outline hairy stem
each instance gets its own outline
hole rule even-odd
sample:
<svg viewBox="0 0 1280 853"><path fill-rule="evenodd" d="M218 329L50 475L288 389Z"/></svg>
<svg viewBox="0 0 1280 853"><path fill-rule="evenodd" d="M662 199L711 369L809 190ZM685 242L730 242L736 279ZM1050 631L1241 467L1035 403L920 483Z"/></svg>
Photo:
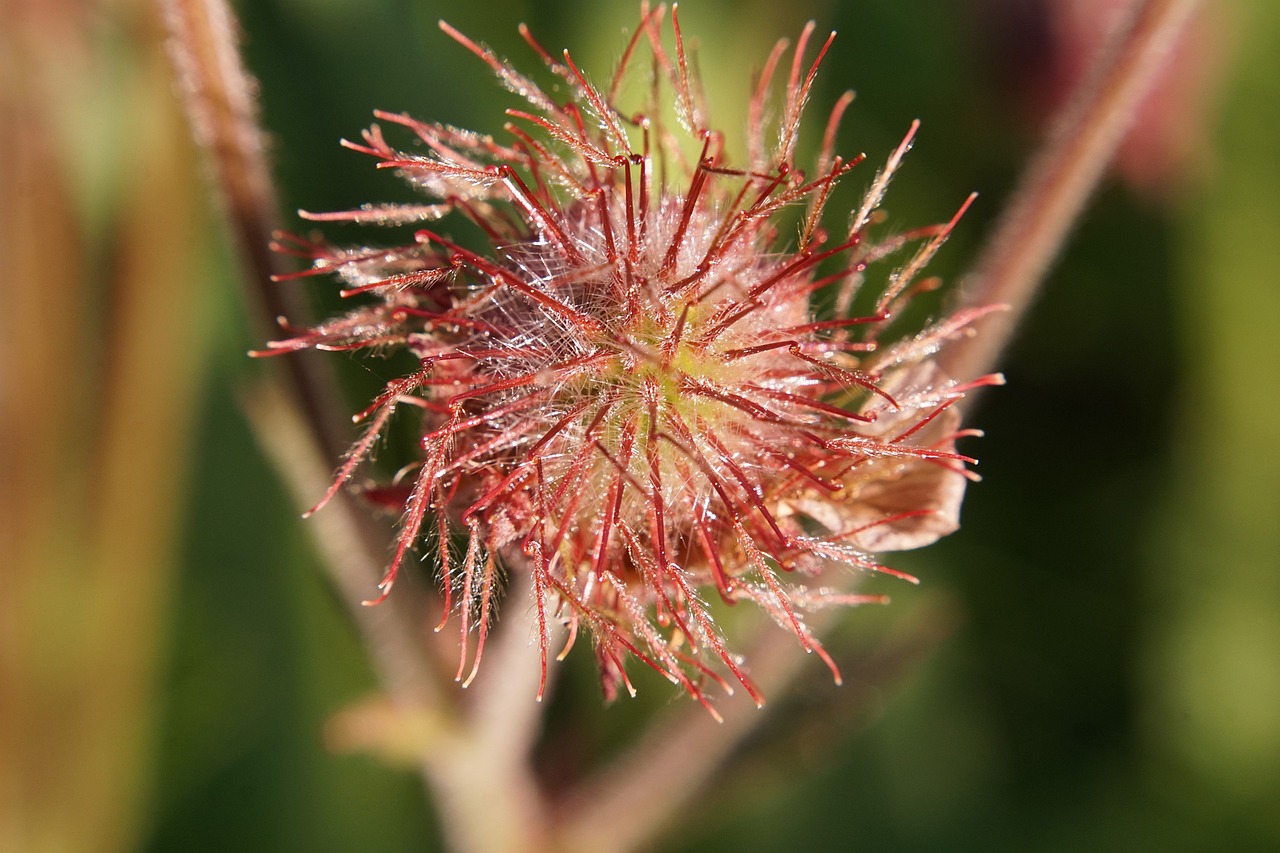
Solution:
<svg viewBox="0 0 1280 853"><path fill-rule="evenodd" d="M475 683L469 688L466 718L443 747L423 754L424 771L439 796L445 832L453 850L468 853L536 853L553 849L549 845L549 809L532 767L531 752L542 726L544 704L535 701L540 674L535 613L527 604L532 592L521 583L508 592L509 611L495 628L494 641ZM531 583L531 573L517 573Z"/></svg>
<svg viewBox="0 0 1280 853"><path fill-rule="evenodd" d="M447 675L445 661L428 655L429 628L439 620L426 616L425 591L409 572L397 582L396 594L377 606L356 609L357 621L381 682L397 709L397 720L426 722L419 745L422 773L436 795L450 849L470 853L545 850L547 809L531 768L530 755L541 727L543 705L535 701L540 671L532 617L528 607L501 620L477 681L461 698ZM327 485L329 468L294 407L271 384L264 384L245 403L260 442L301 507ZM324 524L318 516L308 525L343 600L357 602L368 595L368 566L361 529L369 514L342 492L324 509ZM527 600L523 590L513 593L512 608L519 608Z"/></svg>
<svg viewBox="0 0 1280 853"><path fill-rule="evenodd" d="M298 316L272 278L279 263L268 247L277 217L277 201L257 120L255 84L241 64L236 41L236 20L224 0L165 0L164 9L181 96L196 139L206 155L241 259L244 279L266 324L289 311ZM302 506L309 506L328 484L330 460L340 458L347 443L327 413L337 411L328 376L312 361L288 359L286 390L260 395L252 404L261 442L276 461ZM421 701L438 695L418 627L427 619L425 594L405 589L396 604L384 610L355 606L354 617L371 642L374 656L389 689L405 691L399 698ZM344 495L311 524L335 584L353 604L365 599L378 578L386 542L369 524L369 516Z"/></svg>
<svg viewBox="0 0 1280 853"><path fill-rule="evenodd" d="M168 0L163 5L180 92L197 142L206 154L242 264L244 279L266 325L287 312L297 313L271 278L279 264L268 245L277 219L277 201L258 124L254 82L240 63L234 15L223 0ZM334 582L354 608L354 616L369 643L376 667L394 700L407 704L435 701L440 693L420 635L428 617L423 590L399 589L396 602L384 608L361 608L356 603L368 597L382 565L386 541L370 527L368 516L344 493L309 525ZM300 358L285 361L288 383L261 390L247 404L260 440L303 508L313 503L329 484L331 460L340 458L346 443L326 412L336 412L327 376Z"/></svg>
<svg viewBox="0 0 1280 853"><path fill-rule="evenodd" d="M268 244L278 224L278 203L258 119L256 85L240 61L236 36L238 24L225 0L162 0L179 91L196 141L204 153L241 262L243 280L266 328L274 328L277 317L299 318L300 310L271 278L284 269ZM339 459L348 442L337 428L331 413L337 412L327 378L312 362L292 358L284 365L296 403L306 414L308 429L332 459Z"/></svg>
<svg viewBox="0 0 1280 853"><path fill-rule="evenodd" d="M1045 144L1028 166L965 285L962 307L1001 304L1009 306L1007 311L989 315L977 324L976 334L951 346L940 355L944 366L952 376L969 377L991 371L1014 334L1047 271L1104 174L1133 119L1135 112L1199 0L1135 0L1126 25L1119 27L1095 61L1089 77L1051 125Z"/></svg>
<svg viewBox="0 0 1280 853"><path fill-rule="evenodd" d="M383 686L394 701L408 711L420 711L422 706L441 702L439 669L427 655L424 641L431 619L426 607L427 593L413 575L407 573L403 584L397 584L397 595L377 607L362 607L357 603L366 598L381 561L373 561L367 523L369 514L347 493L340 493L324 510L307 524L332 580L344 601L354 603L353 612ZM274 383L264 383L243 401L261 446L300 507L308 506L327 486L331 477L329 460L316 443L299 411Z"/></svg>

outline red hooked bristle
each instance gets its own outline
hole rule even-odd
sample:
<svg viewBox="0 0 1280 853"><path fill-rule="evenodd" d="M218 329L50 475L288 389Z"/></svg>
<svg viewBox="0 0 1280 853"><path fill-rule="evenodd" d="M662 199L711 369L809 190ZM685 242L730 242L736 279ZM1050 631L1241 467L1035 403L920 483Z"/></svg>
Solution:
<svg viewBox="0 0 1280 853"><path fill-rule="evenodd" d="M415 228L412 240L387 248L342 248L282 233L272 248L312 261L298 276L333 273L356 308L311 329L292 330L257 356L300 350L406 349L420 361L418 371L392 382L356 419L368 421L316 510L366 461L402 402L421 417L420 458L394 494L406 494L396 550L371 605L385 598L426 528L438 551L446 621L456 614L462 646L456 677L466 687L478 674L503 575L531 574L543 694L555 625L568 630L560 658L573 646L580 626L592 633L606 696L634 690L625 670L629 657L656 669L716 714L705 688L737 681L758 705L763 697L716 624L719 607L750 600L839 676L839 669L804 620L808 610L885 601L847 589L859 573L889 573L869 553L919 546L955 529L970 458L956 452L958 398L990 377L962 385L944 376L932 359L981 312L959 313L900 340L885 337L904 303L937 283L919 275L973 199L945 223L878 240L870 233L888 183L915 138L916 121L878 174L847 231L822 224L833 186L865 157L836 155L838 127L853 94L841 96L824 126L815 171L795 163L805 107L834 34L812 51L813 23L802 31L787 67L785 40L771 51L749 97L745 164L730 162L723 134L712 128L676 8L671 7L671 50L662 33L665 6L646 6L606 89L596 87L567 51L555 56L522 27L521 35L559 88L542 87L487 48L442 22L442 30L483 61L523 105L506 110L508 141L382 111L376 118L417 138L413 152L393 148L376 124L347 147L398 173L429 196L429 203L300 214L311 221ZM868 264L915 244L915 254L863 303L876 306L863 316L851 312ZM439 231L434 221L453 212L479 226L488 246L462 245ZM636 104L623 108L629 77L650 74ZM461 532L468 538L460 560L450 541ZM672 103L680 131L661 112Z"/></svg>

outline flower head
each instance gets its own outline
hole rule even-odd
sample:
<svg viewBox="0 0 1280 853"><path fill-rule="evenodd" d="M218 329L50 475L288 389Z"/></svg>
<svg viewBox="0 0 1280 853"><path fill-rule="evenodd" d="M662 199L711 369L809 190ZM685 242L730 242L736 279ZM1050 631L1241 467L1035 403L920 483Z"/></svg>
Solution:
<svg viewBox="0 0 1280 853"><path fill-rule="evenodd" d="M293 236L280 245L313 261L306 274L335 272L357 308L270 346L269 352L407 347L420 369L391 383L359 417L368 424L341 467L330 495L354 474L397 409L410 404L422 413L421 454L407 478L397 550L381 585L382 598L423 533L436 534L447 617L456 609L464 639L475 632L478 665L501 570L531 574L544 674L554 622L590 630L608 696L627 686L626 658L642 659L705 703L703 683L731 676L761 698L712 619L707 593L731 603L750 600L836 670L804 619L816 607L881 600L847 593L829 577L839 566L880 573L873 552L917 547L955 529L970 460L956 452L957 401L967 389L944 376L931 357L973 317L956 315L900 340L887 339L890 320L927 282L918 275L957 220L877 241L869 233L886 186L914 137L915 125L875 178L860 208L838 229L824 223L824 209L835 183L863 160L834 154L837 125L852 96L841 98L830 117L813 171L796 165L801 116L830 37L808 58L813 24L804 29L787 64L785 40L769 56L750 97L745 162L731 162L722 133L711 128L672 8L673 48L663 40L664 6L646 7L607 88L595 86L568 55L552 56L522 28L526 40L569 96L563 103L487 49L442 23L442 28L487 65L526 104L510 111L504 140L392 113L376 114L417 138L414 152L394 148L375 124L349 146L423 189L429 203L303 215L310 219L417 227L405 246L343 248ZM917 249L872 300L860 295L866 266L914 244ZM451 214L471 221L485 237L483 250L448 234L434 222ZM620 108L624 84L641 69L650 74L639 109ZM466 533L466 548L451 549L452 532ZM670 100L677 124L663 120Z"/></svg>

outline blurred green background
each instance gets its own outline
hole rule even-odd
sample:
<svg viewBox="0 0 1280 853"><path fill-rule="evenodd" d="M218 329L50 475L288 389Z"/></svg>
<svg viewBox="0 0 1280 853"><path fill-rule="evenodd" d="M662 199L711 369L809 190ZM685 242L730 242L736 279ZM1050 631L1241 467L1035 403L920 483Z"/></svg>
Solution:
<svg viewBox="0 0 1280 853"><path fill-rule="evenodd" d="M1121 178L1109 181L1078 228L1004 364L1010 385L987 394L969 420L988 434L966 448L983 460L958 535L891 563L923 577L921 588L877 581L894 605L848 614L832 644L853 678L837 689L814 662L802 699L781 703L729 781L704 795L659 847L664 850L1276 850L1280 845L1280 337L1280 4L1208 3L1163 104L1168 123L1145 122ZM144 3L10 3L4 98L4 302L17 318L5 344L5 584L1 842L42 837L43 849L178 851L437 850L436 820L413 773L326 749L325 721L375 688L342 603L327 586L303 527L255 443L238 400L262 365L244 357L261 340L246 315L226 239L211 210L175 110L152 8ZM810 132L845 87L858 90L839 148L881 162L917 116L924 128L886 204L896 224L944 221L972 189L982 195L931 269L955 283L976 254L1088 39L1063 36L1059 7L1091 8L1101 28L1107 2L804 0L792 4L693 0L680 6L721 128L741 127L748 77L778 35L794 36L808 17L840 32L812 98ZM548 48L566 46L597 79L609 72L638 13L633 3L387 0L257 0L240 3L246 60L258 79L285 209L329 210L407 196L396 180L336 143L359 133L377 107L497 133L510 101L478 61L436 29L441 17L532 71L538 66L514 29L525 20ZM573 656L551 712L563 749L615 749L649 712L675 701L664 682L646 681L640 701L602 707L586 655ZM937 634L905 673L867 654L887 637ZM376 388L386 364L352 361L351 385ZM874 171L869 165L846 180L841 203L847 208ZM55 805L71 778L85 787L78 806Z"/></svg>

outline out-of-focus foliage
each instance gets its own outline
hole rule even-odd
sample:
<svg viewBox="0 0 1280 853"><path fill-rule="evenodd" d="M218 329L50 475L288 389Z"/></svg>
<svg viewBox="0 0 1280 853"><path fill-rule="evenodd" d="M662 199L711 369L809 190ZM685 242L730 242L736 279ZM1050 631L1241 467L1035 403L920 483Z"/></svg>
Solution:
<svg viewBox="0 0 1280 853"><path fill-rule="evenodd" d="M921 589L877 580L894 605L849 614L837 637L853 683L836 689L816 670L804 702L776 702L777 724L767 725L730 781L696 804L664 850L914 849L987 850L1275 849L1280 839L1274 796L1280 785L1280 453L1276 449L1280 242L1280 56L1280 6L1242 2L1229 22L1221 89L1204 116L1209 144L1199 178L1157 200L1110 184L1082 223L1003 367L1011 384L986 395L973 419L988 435L968 448L983 460L958 534L927 552L892 561L925 579ZM325 720L375 687L341 603L326 586L302 527L252 440L237 398L260 368L243 353L261 342L246 320L223 238L206 225L175 233L165 197L146 202L164 247L181 255L171 287L198 288L197 313L164 317L207 351L181 387L198 395L193 416L172 426L189 436L178 480L149 481L148 465L135 465L137 493L162 494L183 516L181 544L147 592L168 605L147 637L158 681L145 700L155 770L138 772L134 846L148 851L436 849L435 821L413 772L326 750ZM821 72L815 107L858 89L839 148L881 160L917 116L925 126L888 200L894 222L944 220L971 189L983 194L933 268L952 281L964 270L1037 138L1017 79L1049 50L993 54L998 45L1039 44L1002 3L984 2L733 3L695 0L680 8L721 124L739 122L751 69L739 65L811 17L841 33ZM609 70L637 13L633 4L296 0L241 2L247 62L258 77L286 209L324 210L404 197L398 182L340 146L384 108L498 133L506 99L479 63L435 28L439 17L534 68L514 24L526 20L548 47L568 46L597 79ZM89 259L127 244L117 211L129 202L113 169L147 171L119 118L130 105L50 86L66 148L59 180ZM593 749L615 750L645 713L670 701L662 682L644 682L640 700L602 708L585 655L564 668L545 763L553 776ZM86 26L95 60L127 76L155 51L158 35L107 2ZM858 663L864 651L922 624L954 624L935 652L902 679ZM88 302L68 349L111 338L122 294L84 264L67 299ZM84 611L49 593L35 597L53 629L78 637ZM378 362L351 362L353 401L383 384ZM176 405L165 385L137 399L143 425ZM54 472L5 500L35 502L69 477ZM3 284L6 310L24 289L47 286L37 272ZM66 375L47 376L48 401L66 392ZM1 756L0 773L11 777L29 766ZM6 671L5 700L26 688ZM873 170L847 178L852 199ZM18 370L76 369L23 360ZM142 89L144 100L170 97L165 86ZM129 536L163 536L141 522Z"/></svg>

